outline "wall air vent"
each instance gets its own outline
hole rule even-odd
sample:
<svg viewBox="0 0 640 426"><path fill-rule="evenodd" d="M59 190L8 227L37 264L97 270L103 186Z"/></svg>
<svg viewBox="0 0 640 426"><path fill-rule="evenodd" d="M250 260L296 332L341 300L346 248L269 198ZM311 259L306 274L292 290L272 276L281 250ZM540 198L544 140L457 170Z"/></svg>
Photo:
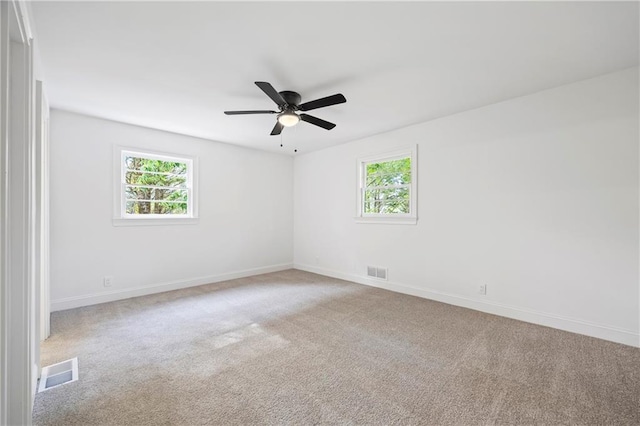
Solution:
<svg viewBox="0 0 640 426"><path fill-rule="evenodd" d="M387 269L385 268L376 267L372 266L367 266L367 276L373 278L381 279L383 280L387 280Z"/></svg>
<svg viewBox="0 0 640 426"><path fill-rule="evenodd" d="M38 391L41 392L78 380L78 357L45 367L42 370Z"/></svg>

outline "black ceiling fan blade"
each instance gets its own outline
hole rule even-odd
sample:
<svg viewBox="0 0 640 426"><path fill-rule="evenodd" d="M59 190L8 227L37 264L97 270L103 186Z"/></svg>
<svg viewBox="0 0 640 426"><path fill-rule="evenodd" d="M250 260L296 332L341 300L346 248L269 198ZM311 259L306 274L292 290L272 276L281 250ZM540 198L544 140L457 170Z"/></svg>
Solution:
<svg viewBox="0 0 640 426"><path fill-rule="evenodd" d="M319 108L325 107L342 103L346 103L346 98L341 94L337 94L326 97L303 103L298 106L298 109L302 111L308 111Z"/></svg>
<svg viewBox="0 0 640 426"><path fill-rule="evenodd" d="M329 122L313 116L306 114L300 114L299 116L301 120L302 120L309 123L323 128L327 130L330 130L337 126L336 125L336 124Z"/></svg>
<svg viewBox="0 0 640 426"><path fill-rule="evenodd" d="M277 113L276 111L268 110L248 110L244 111L224 111L224 114L229 115L236 115L255 114L273 114Z"/></svg>
<svg viewBox="0 0 640 426"><path fill-rule="evenodd" d="M255 84L280 107L284 107L286 104L285 100L282 97L273 87L270 83L257 81Z"/></svg>
<svg viewBox="0 0 640 426"><path fill-rule="evenodd" d="M279 121L276 121L276 123L270 135L279 135L282 131L284 127Z"/></svg>

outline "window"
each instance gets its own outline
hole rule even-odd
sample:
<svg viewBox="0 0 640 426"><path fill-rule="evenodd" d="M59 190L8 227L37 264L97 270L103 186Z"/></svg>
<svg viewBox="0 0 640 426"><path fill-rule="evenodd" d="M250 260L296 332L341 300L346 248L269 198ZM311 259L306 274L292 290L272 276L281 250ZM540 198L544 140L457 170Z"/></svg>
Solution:
<svg viewBox="0 0 640 426"><path fill-rule="evenodd" d="M149 219L148 224L175 223L186 223L185 219L196 219L195 199L196 195L194 180L194 158L184 157L122 149L118 149L119 173L116 185L117 203L116 224L142 224L141 219Z"/></svg>
<svg viewBox="0 0 640 426"><path fill-rule="evenodd" d="M358 218L360 222L404 223L415 224L417 219L416 192L416 157L414 148L359 160Z"/></svg>

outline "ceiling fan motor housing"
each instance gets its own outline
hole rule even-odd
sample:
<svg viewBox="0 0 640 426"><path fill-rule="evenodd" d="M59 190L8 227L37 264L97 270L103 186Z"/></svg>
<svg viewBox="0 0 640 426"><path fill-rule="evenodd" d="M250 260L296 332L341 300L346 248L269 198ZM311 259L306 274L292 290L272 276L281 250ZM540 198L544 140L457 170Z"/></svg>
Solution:
<svg viewBox="0 0 640 426"><path fill-rule="evenodd" d="M292 91L281 91L279 93L290 108L293 109L297 110L297 106L299 105L301 101L301 97L299 93Z"/></svg>

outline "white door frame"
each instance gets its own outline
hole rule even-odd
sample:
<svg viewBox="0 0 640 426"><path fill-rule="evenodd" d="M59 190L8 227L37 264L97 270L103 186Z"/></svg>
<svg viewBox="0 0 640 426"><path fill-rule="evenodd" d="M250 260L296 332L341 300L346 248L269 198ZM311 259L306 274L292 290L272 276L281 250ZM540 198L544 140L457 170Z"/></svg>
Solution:
<svg viewBox="0 0 640 426"><path fill-rule="evenodd" d="M50 292L49 269L49 105L44 90L42 81L36 81L36 115L35 119L36 143L36 211L37 216L36 227L36 299L37 322L39 329L39 340L43 341L50 336ZM41 366L38 362L39 371Z"/></svg>
<svg viewBox="0 0 640 426"><path fill-rule="evenodd" d="M30 425L32 420L32 410L37 380L37 345L39 328L35 324L36 306L35 283L37 266L34 261L36 216L35 205L35 162L34 113L33 46L25 4L17 0L0 1L0 245L0 424Z"/></svg>

